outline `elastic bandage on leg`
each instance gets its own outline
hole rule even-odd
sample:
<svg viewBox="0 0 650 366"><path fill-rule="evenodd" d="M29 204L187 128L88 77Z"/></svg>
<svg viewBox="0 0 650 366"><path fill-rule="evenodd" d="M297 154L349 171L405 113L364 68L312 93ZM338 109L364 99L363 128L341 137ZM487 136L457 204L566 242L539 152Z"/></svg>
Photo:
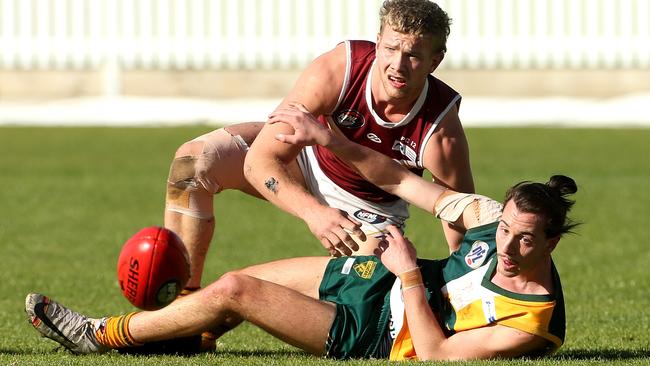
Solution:
<svg viewBox="0 0 650 366"><path fill-rule="evenodd" d="M177 157L172 161L167 182L166 209L184 215L200 219L212 219L214 215L212 201L214 195L223 189L221 182L228 182L233 179L232 175L238 176L242 170L241 163L249 145L239 136L233 136L222 128L204 135L200 136L186 144L190 150L195 149L198 153Z"/></svg>
<svg viewBox="0 0 650 366"><path fill-rule="evenodd" d="M474 194L461 193L453 191L447 191L439 197L434 206L434 215L442 220L453 223L459 219L467 207L470 206L479 225L486 224L496 221L500 218L502 210L502 204L485 196Z"/></svg>

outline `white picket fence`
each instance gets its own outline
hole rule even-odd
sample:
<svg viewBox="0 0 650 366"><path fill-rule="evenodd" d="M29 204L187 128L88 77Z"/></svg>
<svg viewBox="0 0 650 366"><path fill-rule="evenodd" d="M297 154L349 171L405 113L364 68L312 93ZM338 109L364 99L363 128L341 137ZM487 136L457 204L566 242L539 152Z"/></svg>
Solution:
<svg viewBox="0 0 650 366"><path fill-rule="evenodd" d="M120 69L278 69L301 68L316 56L344 39L374 39L378 27L377 14L381 0L0 0L0 69L95 69L106 67ZM452 34L448 45L449 53L442 67L457 69L513 68L529 69L650 68L650 0L442 0L438 2L453 18Z"/></svg>

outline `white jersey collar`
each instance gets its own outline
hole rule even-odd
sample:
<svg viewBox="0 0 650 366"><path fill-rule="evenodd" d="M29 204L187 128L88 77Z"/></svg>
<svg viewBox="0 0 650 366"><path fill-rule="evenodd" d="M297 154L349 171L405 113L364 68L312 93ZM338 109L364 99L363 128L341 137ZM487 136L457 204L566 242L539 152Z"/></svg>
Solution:
<svg viewBox="0 0 650 366"><path fill-rule="evenodd" d="M385 128L397 128L406 125L412 121L424 103L426 99L428 88L428 76L425 83L420 95L412 108L404 117L404 118L397 123L383 120L376 112L373 107L372 88L371 88L374 71L376 64L374 60L370 70L370 74L367 80L365 93L366 98L366 102L371 113L377 124Z"/></svg>

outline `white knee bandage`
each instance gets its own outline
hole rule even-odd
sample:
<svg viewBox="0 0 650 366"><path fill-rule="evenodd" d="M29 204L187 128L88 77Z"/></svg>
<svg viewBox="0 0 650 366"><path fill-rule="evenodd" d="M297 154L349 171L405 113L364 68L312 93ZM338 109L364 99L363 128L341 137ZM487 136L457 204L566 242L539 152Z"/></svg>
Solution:
<svg viewBox="0 0 650 366"><path fill-rule="evenodd" d="M199 137L188 143L189 147L193 144L196 155L182 156L174 159L171 165L167 183L166 210L180 213L184 215L201 219L211 219L213 215L213 196L222 189L221 182L230 182L233 176L241 175L243 157L248 149L247 145L240 136L233 136L222 128Z"/></svg>
<svg viewBox="0 0 650 366"><path fill-rule="evenodd" d="M209 219L213 217L212 206L212 194L208 192L201 183L196 170L197 164L201 158L198 156L187 156L174 159L171 165L167 183L166 206L166 210L177 212L192 217L203 219Z"/></svg>
<svg viewBox="0 0 650 366"><path fill-rule="evenodd" d="M434 205L434 214L441 219L452 223L458 220L463 213L467 208L471 209L479 225L487 224L495 221L500 218L502 210L502 204L483 195L461 193L449 191L442 195Z"/></svg>

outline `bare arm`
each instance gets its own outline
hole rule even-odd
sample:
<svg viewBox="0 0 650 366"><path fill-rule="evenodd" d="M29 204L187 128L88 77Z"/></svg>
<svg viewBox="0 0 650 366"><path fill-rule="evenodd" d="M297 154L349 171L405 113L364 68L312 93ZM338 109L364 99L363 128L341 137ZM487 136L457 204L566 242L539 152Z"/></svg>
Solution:
<svg viewBox="0 0 650 366"><path fill-rule="evenodd" d="M350 254L359 247L350 236L350 232L362 236L357 223L349 219L338 210L323 205L307 191L295 160L303 145L289 145L278 142L274 137L277 133L291 133L293 129L289 125L275 124L265 124L247 154L244 165L244 173L246 178L266 199L286 211L304 220L312 232L332 254ZM310 107L317 115L330 113L336 104L343 81L346 58L345 45L340 45L331 51L320 56L302 73L292 90L277 108L281 109L294 101Z"/></svg>
<svg viewBox="0 0 650 366"><path fill-rule="evenodd" d="M474 187L469 160L469 148L454 105L450 110L425 148L424 165L433 175L435 183L425 181L385 155L351 141L334 129L328 130L317 123L305 107L297 104L292 104L285 108L279 109L270 118L271 123L284 122L291 125L294 129L293 135L281 134L275 137L279 140L292 144L318 144L326 147L359 172L367 180L388 192L404 199L412 204L430 212L442 192L448 187L458 192L474 193ZM451 252L458 250L465 231L462 223L450 223L443 221L442 225Z"/></svg>
<svg viewBox="0 0 650 366"><path fill-rule="evenodd" d="M275 138L290 145L296 144L300 146L317 144L326 147L356 170L367 180L387 192L398 196L416 206L433 213L434 204L446 188L436 183L425 180L414 174L391 158L374 150L348 140L344 135L334 130L327 129L318 123L313 116L302 106L295 103L286 108L282 108L273 113L268 121L270 125L290 125L294 130L290 133L278 133Z"/></svg>
<svg viewBox="0 0 650 366"><path fill-rule="evenodd" d="M432 173L434 180L439 184L459 192L474 193L475 189L470 164L468 143L457 112L455 104L449 111L439 125L438 129L432 136L425 148L423 160L425 168ZM451 253L458 250L464 236L464 230L457 225L443 221L442 226Z"/></svg>
<svg viewBox="0 0 650 366"><path fill-rule="evenodd" d="M546 346L547 341L540 337L503 326L497 325L460 332L448 337L444 333L429 305L426 298L425 291L420 278L420 284L414 284L412 277L409 286L405 285L407 281L403 279L402 284L402 295L404 300L407 322L415 350L420 360L456 360L502 358L509 358L521 356L542 348ZM416 261L416 248L393 226L388 226L389 234L376 252L384 265L393 273L399 276L412 270L418 271Z"/></svg>
<svg viewBox="0 0 650 366"><path fill-rule="evenodd" d="M434 207L442 196L452 195L457 192L438 183L441 179L436 179L432 182L419 177L392 159L376 151L349 140L337 130L327 128L319 124L309 112L302 106L298 104L293 104L288 107L277 110L269 119L270 124L287 124L293 127L293 132L276 134L276 139L291 145L295 144L304 145L317 145L325 146L361 174L365 179L386 191L402 198L414 205L434 214L439 214ZM475 207L469 205L451 225L464 233L466 229L484 224L477 219L475 213ZM456 250L450 245L451 251ZM461 153L454 156L462 156ZM471 174L469 178L471 184Z"/></svg>

